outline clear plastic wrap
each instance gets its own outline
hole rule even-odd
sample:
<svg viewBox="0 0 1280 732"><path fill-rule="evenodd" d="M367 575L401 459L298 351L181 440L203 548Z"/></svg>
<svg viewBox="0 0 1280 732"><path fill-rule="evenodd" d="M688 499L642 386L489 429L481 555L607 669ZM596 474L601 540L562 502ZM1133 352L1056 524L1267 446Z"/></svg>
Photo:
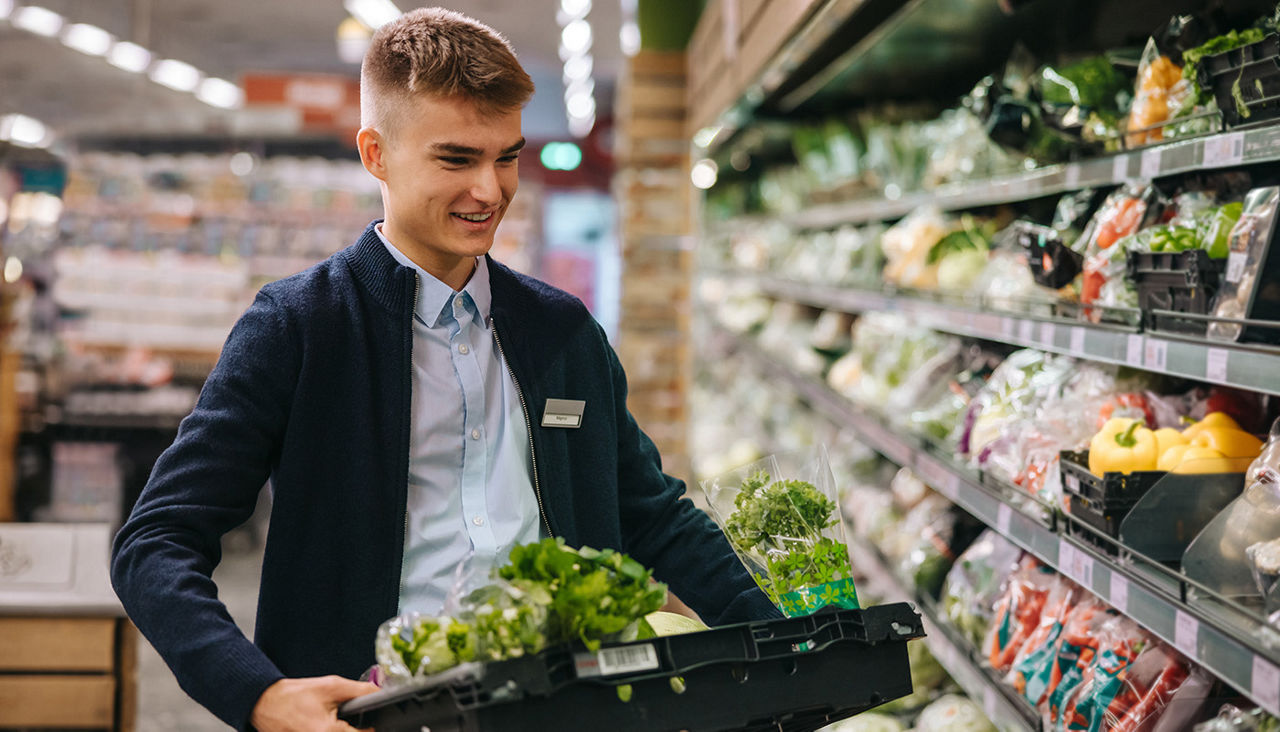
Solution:
<svg viewBox="0 0 1280 732"><path fill-rule="evenodd" d="M1221 287L1214 301L1213 314L1215 318L1245 319L1249 317L1252 303L1260 286L1258 279L1263 275L1264 264L1280 206L1280 187L1270 186L1251 190L1245 200L1242 213L1228 236L1227 265ZM1245 330L1242 324L1216 321L1209 324L1207 333L1209 338L1230 341L1240 340Z"/></svg>
<svg viewBox="0 0 1280 732"><path fill-rule="evenodd" d="M1061 673L1058 663L1060 640L1069 616L1074 616L1081 607L1090 605L1091 598L1082 594L1081 590L1063 576L1056 575L1050 589L1036 625L1030 632L1013 660L1007 678L1009 684L1033 705L1042 703L1052 691Z"/></svg>
<svg viewBox="0 0 1280 732"><path fill-rule="evenodd" d="M921 289L934 289L937 284L937 265L929 260L930 252L937 243L952 230L953 226L936 207L926 206L916 210L887 230L881 239L881 245L886 261L882 275L885 282L901 287Z"/></svg>
<svg viewBox="0 0 1280 732"><path fill-rule="evenodd" d="M851 609L859 607L837 502L837 493L825 448L818 447L804 455L776 455L700 483L714 519L724 531L733 549L771 600L789 617L808 615L827 605Z"/></svg>
<svg viewBox="0 0 1280 732"><path fill-rule="evenodd" d="M1130 679L1130 667L1145 649L1150 647L1151 639L1131 620L1123 616L1113 615L1109 611L1097 631L1097 645L1089 661L1077 665L1080 680L1069 693L1062 696L1066 699L1055 722L1057 729L1097 732L1114 729L1127 712L1141 703L1143 690L1140 679L1137 683Z"/></svg>
<svg viewBox="0 0 1280 732"><path fill-rule="evenodd" d="M1126 238L1138 233L1148 221L1155 217L1160 199L1158 191L1151 185L1127 183L1109 195L1072 248L1083 255L1085 260L1081 283L1080 301L1084 304L1120 306L1129 301L1129 296L1124 275L1125 265ZM1086 308L1085 316L1096 323L1103 319L1103 310ZM1132 298L1136 306L1136 292ZM1110 282L1111 287L1103 291Z"/></svg>
<svg viewBox="0 0 1280 732"><path fill-rule="evenodd" d="M1059 729L1069 704L1084 680L1086 672L1094 662L1107 634L1104 629L1114 624L1120 616L1117 611L1108 607L1094 596L1081 590L1079 602L1072 608L1064 623L1052 662L1045 696L1038 704L1046 729Z"/></svg>
<svg viewBox="0 0 1280 732"><path fill-rule="evenodd" d="M1002 584L1015 568L1022 553L1020 549L989 528L959 557L947 575L942 597L944 617L975 647L980 646L983 638L993 621L995 605Z"/></svg>
<svg viewBox="0 0 1280 732"><path fill-rule="evenodd" d="M1138 79L1127 125L1126 143L1130 147L1159 142L1165 137L1161 126L1167 122L1193 98L1194 94L1189 82L1182 77L1182 69L1166 56L1161 55L1153 39L1148 41L1139 64Z"/></svg>
<svg viewBox="0 0 1280 732"><path fill-rule="evenodd" d="M1025 555L1004 583L995 611L994 620L982 645L988 661L993 668L1002 673L1008 672L1023 645L1038 625L1041 614L1057 576L1053 569L1042 564L1031 555Z"/></svg>
<svg viewBox="0 0 1280 732"><path fill-rule="evenodd" d="M1243 710L1233 705L1228 704L1223 706L1214 719L1198 724L1194 727L1194 732L1280 732L1280 720L1259 708Z"/></svg>

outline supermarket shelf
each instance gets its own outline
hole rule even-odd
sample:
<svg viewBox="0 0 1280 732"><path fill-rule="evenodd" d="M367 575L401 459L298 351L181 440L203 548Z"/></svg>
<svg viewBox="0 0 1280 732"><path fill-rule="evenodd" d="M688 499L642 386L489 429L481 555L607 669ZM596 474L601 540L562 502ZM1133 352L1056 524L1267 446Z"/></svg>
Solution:
<svg viewBox="0 0 1280 732"><path fill-rule="evenodd" d="M933 603L921 599L894 576L878 552L858 541L848 541L851 560L856 569L866 575L871 585L878 587L890 595L888 601L907 600L916 605L924 622L929 650L970 698L981 705L988 718L1003 732L1017 732L1039 730L1041 726L1034 709L1024 702L1012 696L990 669L981 664L972 648L966 643L955 638L948 624L940 618Z"/></svg>
<svg viewBox="0 0 1280 732"><path fill-rule="evenodd" d="M1237 622L1209 603L1191 599L1187 581L1167 583L1128 561L1117 561L1068 533L1070 520L1055 514L1049 521L1009 502L1017 497L992 487L953 460L932 454L921 442L897 433L824 384L797 373L743 337L723 331L736 340L738 351L779 383L790 386L817 411L838 424L854 430L868 446L900 465L910 466L927 484L999 533L1091 591L1273 714L1280 714L1280 646L1261 632L1261 625Z"/></svg>
<svg viewBox="0 0 1280 732"><path fill-rule="evenodd" d="M1148 180L1176 174L1276 161L1280 159L1280 125L1270 125L1191 138L1103 157L1040 168L1027 172L983 180L945 185L931 191L913 192L895 197L875 197L814 206L782 219L797 228L816 229L898 218L925 204L932 204L945 211L1024 201L1088 187L1105 187L1133 180Z"/></svg>
<svg viewBox="0 0 1280 732"><path fill-rule="evenodd" d="M1228 342L1215 342L1159 332L1140 332L1139 328L1088 323L1064 318L995 313L976 306L803 282L753 274L723 275L753 283L768 296L822 308L851 312L894 311L911 315L916 321L934 330L1044 350L1090 360L1134 367L1202 381L1280 395L1280 349Z"/></svg>

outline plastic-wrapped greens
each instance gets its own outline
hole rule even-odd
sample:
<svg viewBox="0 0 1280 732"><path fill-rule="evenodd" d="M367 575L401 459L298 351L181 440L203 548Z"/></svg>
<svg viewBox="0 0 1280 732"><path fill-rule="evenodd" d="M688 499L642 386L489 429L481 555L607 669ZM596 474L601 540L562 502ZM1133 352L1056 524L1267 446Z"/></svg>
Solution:
<svg viewBox="0 0 1280 732"><path fill-rule="evenodd" d="M943 614L953 626L976 647L980 645L983 638L994 619L995 604L1002 584L1015 568L1022 551L989 528L959 557L948 574L943 593Z"/></svg>

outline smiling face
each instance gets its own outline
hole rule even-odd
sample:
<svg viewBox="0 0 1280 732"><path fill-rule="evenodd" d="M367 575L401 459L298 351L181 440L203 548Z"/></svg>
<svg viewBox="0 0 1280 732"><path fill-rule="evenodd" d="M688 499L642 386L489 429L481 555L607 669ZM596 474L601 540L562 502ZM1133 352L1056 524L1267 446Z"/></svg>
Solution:
<svg viewBox="0 0 1280 732"><path fill-rule="evenodd" d="M495 232L518 186L517 156L523 144L520 109L485 114L466 98L417 95L406 100L391 129L362 128L357 139L365 168L380 180L386 216L382 231L389 241L427 272L460 291L471 274L475 258L488 252L493 245Z"/></svg>

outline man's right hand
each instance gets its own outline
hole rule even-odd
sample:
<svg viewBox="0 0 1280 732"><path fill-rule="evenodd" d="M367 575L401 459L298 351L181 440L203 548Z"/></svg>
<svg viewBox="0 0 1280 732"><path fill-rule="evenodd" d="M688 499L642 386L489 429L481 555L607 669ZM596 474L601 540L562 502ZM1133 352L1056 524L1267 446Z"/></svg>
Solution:
<svg viewBox="0 0 1280 732"><path fill-rule="evenodd" d="M354 732L354 728L337 719L337 709L343 702L377 691L378 687L370 683L354 681L334 675L321 677L279 680L265 690L254 707L250 722L260 732Z"/></svg>

